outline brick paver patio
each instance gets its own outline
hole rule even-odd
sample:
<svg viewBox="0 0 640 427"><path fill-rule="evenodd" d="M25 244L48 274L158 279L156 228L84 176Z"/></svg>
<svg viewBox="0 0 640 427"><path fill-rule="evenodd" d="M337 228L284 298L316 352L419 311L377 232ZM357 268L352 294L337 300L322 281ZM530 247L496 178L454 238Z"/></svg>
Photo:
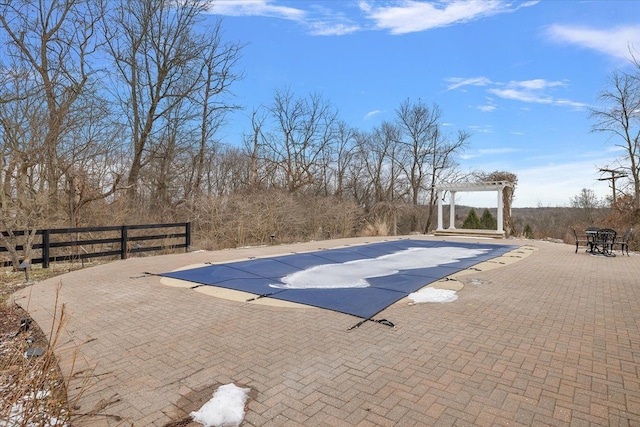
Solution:
<svg viewBox="0 0 640 427"><path fill-rule="evenodd" d="M532 255L487 271L472 271L459 278L465 285L453 303L408 305L406 301L395 304L376 317L393 321L395 329L372 321L348 332L359 318L316 308L280 308L216 298L189 289L163 285L158 277L143 272L159 273L201 262L219 262L381 240L372 238L135 258L76 271L37 284L16 294L16 298L46 332L51 328L57 283L61 283L59 298L68 315L58 352L64 372L71 372L72 355L76 354L70 396L78 396L76 426L162 426L184 419L208 400L217 386L232 382L252 389L243 426L522 426L640 425L640 256L595 257L566 244L519 240L495 241L524 246Z"/></svg>

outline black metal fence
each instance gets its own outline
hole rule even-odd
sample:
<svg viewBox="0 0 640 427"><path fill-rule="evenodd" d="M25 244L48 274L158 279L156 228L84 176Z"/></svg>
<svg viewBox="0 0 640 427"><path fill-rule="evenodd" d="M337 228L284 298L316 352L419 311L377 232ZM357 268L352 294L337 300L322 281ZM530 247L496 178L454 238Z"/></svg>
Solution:
<svg viewBox="0 0 640 427"><path fill-rule="evenodd" d="M191 244L190 233L190 223L180 223L133 225L36 230L36 242L32 245L32 249L40 253L40 257L31 259L31 264L42 264L42 268L48 268L51 262L81 260L104 257L119 257L124 260L130 255L153 251L163 251L184 248L187 252ZM27 231L14 231L13 235L26 237ZM11 266L13 261L0 259L3 266ZM5 247L0 245L0 257L9 250ZM25 247L21 244L17 244L15 249L21 253ZM3 231L3 235L9 237L9 232ZM162 228L162 232L154 231Z"/></svg>

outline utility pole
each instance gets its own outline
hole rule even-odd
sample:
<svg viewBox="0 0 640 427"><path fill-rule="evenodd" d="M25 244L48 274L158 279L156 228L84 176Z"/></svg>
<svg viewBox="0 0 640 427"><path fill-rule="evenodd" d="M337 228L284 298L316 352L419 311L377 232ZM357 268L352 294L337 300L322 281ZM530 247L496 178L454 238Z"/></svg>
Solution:
<svg viewBox="0 0 640 427"><path fill-rule="evenodd" d="M616 202L616 188L615 183L616 179L627 177L628 175L616 170L601 168L599 171L602 173L609 173L612 175L609 177L599 178L598 181L611 181L611 185L613 192L613 196L612 201L614 205Z"/></svg>

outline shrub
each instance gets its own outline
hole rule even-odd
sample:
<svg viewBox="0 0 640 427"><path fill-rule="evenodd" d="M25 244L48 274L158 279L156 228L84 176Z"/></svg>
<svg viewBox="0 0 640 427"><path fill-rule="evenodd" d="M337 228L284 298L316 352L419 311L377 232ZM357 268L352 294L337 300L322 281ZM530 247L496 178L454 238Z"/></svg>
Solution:
<svg viewBox="0 0 640 427"><path fill-rule="evenodd" d="M480 228L490 230L496 230L497 228L497 222L496 218L492 215L488 209L485 209L482 216L480 220L481 226Z"/></svg>
<svg viewBox="0 0 640 427"><path fill-rule="evenodd" d="M482 226L481 222L473 208L471 208L468 213L462 225L463 230L464 229L480 229L483 227Z"/></svg>

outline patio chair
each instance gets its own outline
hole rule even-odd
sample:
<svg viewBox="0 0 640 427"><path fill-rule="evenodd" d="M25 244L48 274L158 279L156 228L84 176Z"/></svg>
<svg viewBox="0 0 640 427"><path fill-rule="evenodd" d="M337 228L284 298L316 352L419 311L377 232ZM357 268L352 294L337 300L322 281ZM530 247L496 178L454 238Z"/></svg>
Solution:
<svg viewBox="0 0 640 427"><path fill-rule="evenodd" d="M618 245L620 245L620 249L622 254L624 254L626 249L626 253L628 257L629 255L629 241L631 237L633 229L629 227L625 232L623 236L616 239L613 245L614 247Z"/></svg>
<svg viewBox="0 0 640 427"><path fill-rule="evenodd" d="M613 248L616 241L616 231L612 229L601 229L597 231L596 244L596 251L606 256L616 256L613 252Z"/></svg>
<svg viewBox="0 0 640 427"><path fill-rule="evenodd" d="M587 251L592 253L593 255L594 251L594 250L598 249L598 233L601 229L599 227L591 226L586 228L584 233L585 233L587 240L589 248Z"/></svg>
<svg viewBox="0 0 640 427"><path fill-rule="evenodd" d="M575 253L577 253L579 248L580 244L583 244L588 247L587 251L593 250L592 249L593 242L585 235L586 236L579 236L575 228L571 227L570 227L575 239L575 244L576 246Z"/></svg>

